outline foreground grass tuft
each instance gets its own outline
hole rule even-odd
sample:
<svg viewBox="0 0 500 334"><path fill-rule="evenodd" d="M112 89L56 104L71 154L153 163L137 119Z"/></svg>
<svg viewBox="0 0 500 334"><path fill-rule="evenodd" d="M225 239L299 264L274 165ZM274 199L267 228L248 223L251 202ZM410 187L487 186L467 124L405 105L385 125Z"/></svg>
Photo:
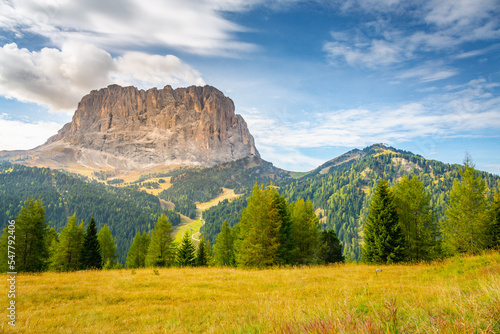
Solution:
<svg viewBox="0 0 500 334"><path fill-rule="evenodd" d="M118 333L125 332L144 333L148 332L169 333L415 333L500 333L500 252L490 252L476 257L458 257L430 264L378 266L349 264L328 266L258 270L245 270L226 268L193 268L117 270L64 273L46 273L34 275L17 275L17 326L13 328L7 324L6 315L0 327L3 332L36 333ZM0 305L8 305L7 293L1 293ZM1 290L7 292L7 280L2 278ZM378 267L383 271L376 273Z"/></svg>

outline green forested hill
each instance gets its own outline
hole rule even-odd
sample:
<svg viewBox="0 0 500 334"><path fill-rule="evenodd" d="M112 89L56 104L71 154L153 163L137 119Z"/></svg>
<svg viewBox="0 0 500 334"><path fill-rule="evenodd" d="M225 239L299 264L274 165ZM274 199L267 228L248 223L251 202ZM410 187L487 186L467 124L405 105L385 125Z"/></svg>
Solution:
<svg viewBox="0 0 500 334"><path fill-rule="evenodd" d="M240 194L245 193L252 189L254 183L267 184L271 181L281 180L290 178L289 173L273 166L272 164L257 157L248 157L232 162L219 165L214 167L201 169L190 169L183 173L171 178L172 186L168 189L159 194L160 198L173 202L175 205L176 210L189 217L194 218L196 214L196 207L195 202L205 202L209 201L217 196L222 192L222 188L234 189L236 193Z"/></svg>
<svg viewBox="0 0 500 334"><path fill-rule="evenodd" d="M372 190L382 177L386 178L391 186L404 175L416 175L424 184L431 197L439 218L444 214L444 207L455 179L459 178L460 165L450 165L437 161L427 160L420 156L380 145L374 145L363 150L354 150L326 163L310 173L298 179L285 179L275 183L280 187L280 192L290 201L294 201L298 198L310 199L315 206L325 228L334 228L339 238L344 243L344 255L358 260L360 253L359 244L362 234L365 219L371 198ZM206 223L202 230L212 244L225 218L231 226L237 222L244 206L243 199L230 203L222 203L204 213ZM491 191L499 185L500 177L483 172L482 176Z"/></svg>
<svg viewBox="0 0 500 334"><path fill-rule="evenodd" d="M162 210L159 199L152 195L132 189L110 187L96 182L90 183L68 174L46 168L27 167L20 165L5 164L0 164L0 224L2 228L8 219L15 218L27 197L32 196L36 198L41 197L46 211L46 220L58 231L65 225L69 216L76 214L78 221L83 220L87 225L92 215L95 219L98 229L107 223L117 241L117 250L120 254L120 261L124 262L125 257L133 238L137 231L148 231L152 229L160 214L166 212L173 226L180 223L180 216L169 211Z"/></svg>
<svg viewBox="0 0 500 334"><path fill-rule="evenodd" d="M353 150L324 164L313 171L297 179L292 178L290 173L279 169L257 157L250 157L210 168L193 168L176 170L171 179L172 186L158 196L175 204L175 210L191 217L196 214L196 202L207 202L221 193L222 188L234 189L236 193L245 194L231 202L225 201L203 213L206 222L201 231L213 245L225 219L231 227L238 222L251 188L255 183L268 185L272 181L289 201L295 201L300 197L312 201L325 228L333 228L344 245L344 255L358 260L360 252L359 244L362 237L364 222L374 187L384 176L391 186L404 175L416 175L424 184L430 194L438 216L442 216L454 180L459 177L460 166L425 159L420 156L380 145L374 145L363 150ZM118 252L123 263L136 231L150 231L163 210L157 197L134 189L133 185L128 188L106 186L96 182L90 183L85 179L45 168L37 168L6 164L0 164L0 226L17 215L21 206L28 196L42 197L51 226L58 230L65 225L69 216L75 213L78 220L84 220L86 224L93 215L99 228L107 223L116 238ZM491 191L497 188L500 177L486 173L481 173ZM166 211L173 225L180 224L179 214Z"/></svg>

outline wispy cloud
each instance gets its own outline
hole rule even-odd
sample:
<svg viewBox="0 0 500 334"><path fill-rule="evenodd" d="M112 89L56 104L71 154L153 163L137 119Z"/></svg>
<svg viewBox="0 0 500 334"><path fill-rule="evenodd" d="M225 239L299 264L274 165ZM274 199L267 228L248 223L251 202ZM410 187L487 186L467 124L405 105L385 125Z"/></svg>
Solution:
<svg viewBox="0 0 500 334"><path fill-rule="evenodd" d="M483 79L477 79L461 86L450 89L449 93L430 95L421 101L376 109L369 109L365 108L332 110L327 112L317 114L310 122L289 122L254 111L244 115L250 128L256 139L258 147L262 146L280 148L287 150L301 148L315 148L333 146L356 147L362 147L378 142L382 142L394 144L427 137L436 138L465 137L471 135L478 135L478 131L494 130L500 132L500 98L492 96L488 91L492 86Z"/></svg>
<svg viewBox="0 0 500 334"><path fill-rule="evenodd" d="M108 51L122 51L140 47L169 47L197 54L218 55L251 50L256 47L251 44L238 41L235 34L244 32L246 29L226 19L221 13L225 11L244 11L256 1L231 0L195 1L169 0L165 1L155 0L150 1L130 0L122 1L119 6L112 0L90 1L58 1L13 0L0 3L0 28L16 33L19 38L28 33L46 37L55 45L60 47L69 41L81 43L90 43Z"/></svg>
<svg viewBox="0 0 500 334"><path fill-rule="evenodd" d="M409 2L393 1L359 1L351 0L341 7L346 14L357 10L367 13L373 17L372 21L364 22L354 29L342 31L335 31L331 33L332 40L325 42L323 48L330 62L335 63L344 62L352 66L365 66L371 68L376 68L397 65L409 60L434 52L445 52L449 54L456 54L455 58L463 58L490 52L492 48L468 52L460 52L456 49L465 43L470 42L489 40L500 38L500 27L498 17L500 13L500 7L497 0L480 0L476 1L462 0L434 0L428 2L417 11ZM399 20L405 20L409 22L405 29L398 28L389 22ZM451 73L442 72L434 77L442 78ZM383 17L377 14L384 12Z"/></svg>
<svg viewBox="0 0 500 334"><path fill-rule="evenodd" d="M454 76L459 74L459 70L448 66L444 66L440 60L439 62L429 62L419 66L403 71L399 74L395 76L400 79L416 78L423 82L429 82L441 80Z"/></svg>

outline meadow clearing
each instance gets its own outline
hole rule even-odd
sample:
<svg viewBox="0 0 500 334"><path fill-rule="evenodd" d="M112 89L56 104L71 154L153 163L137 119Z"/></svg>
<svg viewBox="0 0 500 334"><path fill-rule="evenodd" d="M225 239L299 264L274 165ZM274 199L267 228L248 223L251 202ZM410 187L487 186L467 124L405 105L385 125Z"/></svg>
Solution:
<svg viewBox="0 0 500 334"><path fill-rule="evenodd" d="M5 314L2 318L1 331L17 333L264 333L500 333L500 252L488 252L478 256L462 256L428 264L402 265L381 265L350 264L257 270L218 268L125 269L63 273L18 274L16 293L16 327L9 326L7 316L7 274L2 278L0 303ZM377 267L383 270L376 274Z"/></svg>

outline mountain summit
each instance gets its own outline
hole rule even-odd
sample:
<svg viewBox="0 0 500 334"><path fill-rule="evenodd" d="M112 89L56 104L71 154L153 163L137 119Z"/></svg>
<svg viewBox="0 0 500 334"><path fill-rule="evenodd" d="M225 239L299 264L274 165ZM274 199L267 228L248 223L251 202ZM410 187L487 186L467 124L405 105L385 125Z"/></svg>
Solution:
<svg viewBox="0 0 500 334"><path fill-rule="evenodd" d="M27 164L40 165L49 165L63 167L69 164L76 164L91 168L102 167L129 170L146 168L161 165L187 165L210 166L235 160L248 156L260 156L245 122L241 115L236 115L233 101L215 88L210 86L172 89L169 85L159 89L140 90L134 87L122 87L118 85L111 85L106 88L92 91L81 100L71 122L67 124L44 144L30 151L4 152L4 156L17 156L10 161L22 159Z"/></svg>

